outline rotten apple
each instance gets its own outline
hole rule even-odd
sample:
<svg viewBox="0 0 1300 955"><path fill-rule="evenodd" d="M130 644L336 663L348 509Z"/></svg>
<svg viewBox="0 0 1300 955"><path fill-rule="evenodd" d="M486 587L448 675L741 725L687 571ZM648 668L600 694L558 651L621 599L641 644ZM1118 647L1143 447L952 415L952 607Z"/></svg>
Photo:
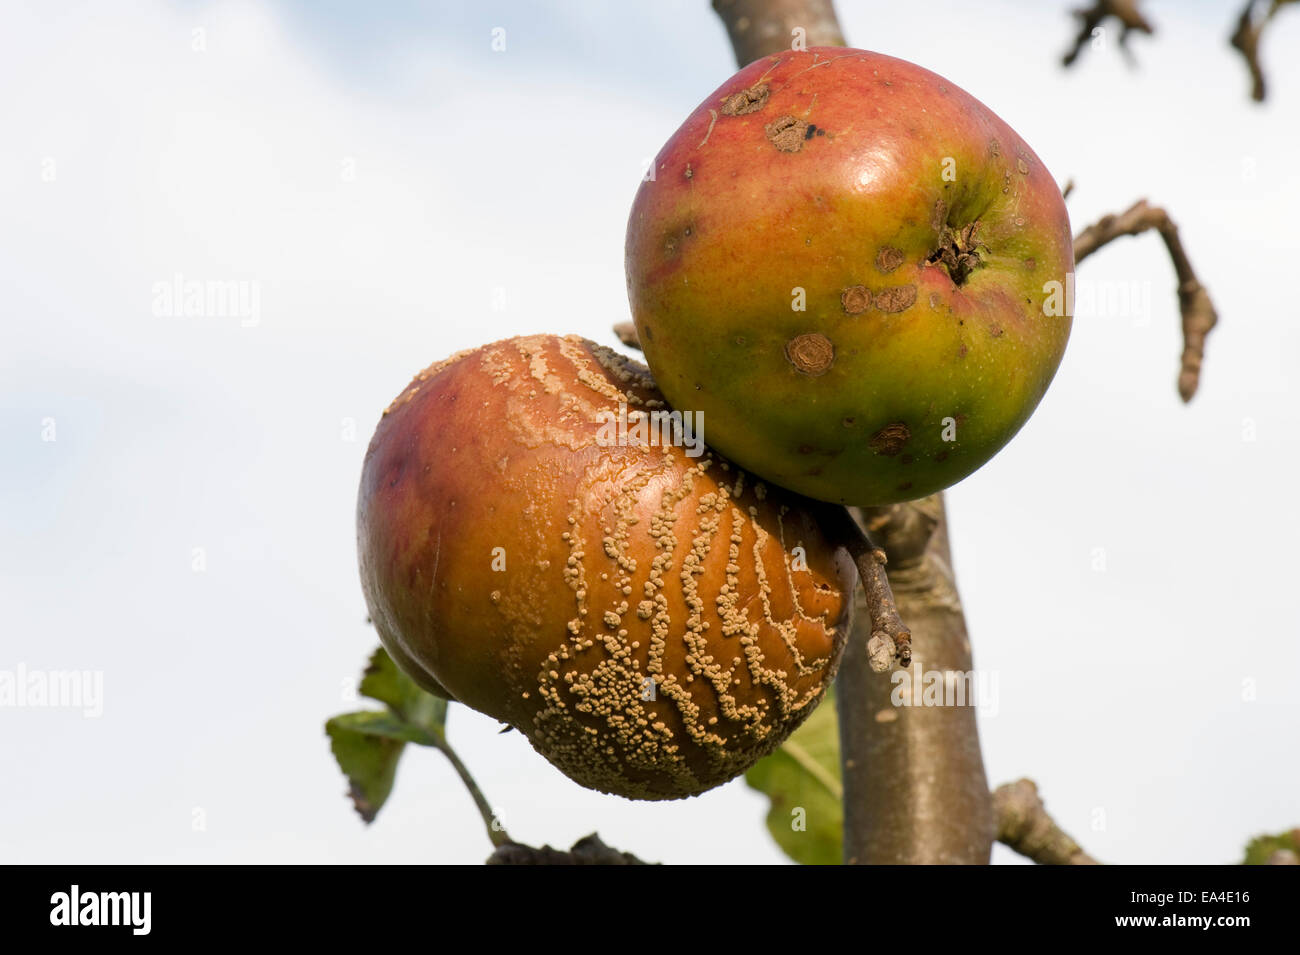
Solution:
<svg viewBox="0 0 1300 955"><path fill-rule="evenodd" d="M827 539L812 502L757 480L692 440L642 365L578 337L531 336L494 343L437 363L419 374L384 413L365 456L358 503L358 543L362 583L371 616L391 657L419 683L519 729L550 762L583 786L634 798L663 799L693 795L734 777L780 744L818 703L834 675L846 635L855 573L845 551Z"/></svg>

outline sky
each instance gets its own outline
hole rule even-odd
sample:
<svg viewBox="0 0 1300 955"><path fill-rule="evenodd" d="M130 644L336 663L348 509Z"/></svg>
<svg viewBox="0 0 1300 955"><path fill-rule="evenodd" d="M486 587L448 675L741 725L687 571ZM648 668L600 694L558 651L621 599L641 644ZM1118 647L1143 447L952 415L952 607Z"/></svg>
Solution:
<svg viewBox="0 0 1300 955"><path fill-rule="evenodd" d="M646 162L694 107L735 70L724 32L705 1L651 3L53 2L5 1L0 53L0 391L0 671L89 671L100 683L93 708L0 707L0 859L11 862L481 862L490 849L469 798L439 753L407 752L390 802L369 828L351 810L321 724L357 707L355 681L374 645L356 572L354 508L361 458L379 413L418 369L459 349L524 332L578 333L613 345L610 325L628 318L622 254L627 211ZM1147 2L1159 35L1132 40L1139 68L1128 68L1108 36L1069 73L1057 65L1073 31L1064 1L905 4L842 0L839 13L850 43L921 63L979 97L1026 139L1060 182L1075 180L1068 206L1075 230L1144 196L1170 210L1219 312L1198 397L1183 407L1174 388L1181 340L1173 271L1156 236L1120 240L1086 261L1078 282L1127 306L1079 313L1061 370L1036 415L1005 451L948 493L955 566L979 670L996 675L997 701L978 716L989 783L1033 777L1056 820L1099 859L1122 863L1237 862L1250 835L1300 826L1297 562L1300 413L1295 397L1300 308L1289 276L1300 250L1292 217L1300 210L1300 61L1283 53L1300 41L1300 15L1281 15L1264 46L1274 100L1251 105L1243 66L1225 45L1237 3ZM495 721L453 706L448 734L516 840L565 846L588 832L643 858L679 863L784 861L762 824L766 801L739 781L687 802L636 803L579 789ZM229 283L240 294L215 314L197 314L167 296L182 281Z"/></svg>

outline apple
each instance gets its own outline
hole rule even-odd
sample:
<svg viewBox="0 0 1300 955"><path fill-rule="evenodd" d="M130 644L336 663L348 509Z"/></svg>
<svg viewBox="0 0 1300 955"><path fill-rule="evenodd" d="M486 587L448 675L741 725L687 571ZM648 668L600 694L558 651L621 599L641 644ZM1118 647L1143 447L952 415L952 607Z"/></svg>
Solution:
<svg viewBox="0 0 1300 955"><path fill-rule="evenodd" d="M755 479L714 453L668 408L644 366L581 338L540 335L505 340L454 356L421 372L384 413L365 456L357 512L359 562L366 603L385 648L416 682L515 727L552 763L581 785L633 798L664 799L693 795L733 778L783 742L821 700L836 671L848 630L855 573L847 552L826 536L817 514L826 508Z"/></svg>
<svg viewBox="0 0 1300 955"><path fill-rule="evenodd" d="M713 447L767 480L823 501L873 506L916 498L951 485L984 464L1019 430L1039 403L1061 360L1070 329L1073 256L1069 219L1058 185L1028 145L987 107L944 78L903 60L850 48L813 48L765 57L742 69L702 103L661 149L635 198L626 233L626 276L632 312L649 368L672 406L701 413Z"/></svg>

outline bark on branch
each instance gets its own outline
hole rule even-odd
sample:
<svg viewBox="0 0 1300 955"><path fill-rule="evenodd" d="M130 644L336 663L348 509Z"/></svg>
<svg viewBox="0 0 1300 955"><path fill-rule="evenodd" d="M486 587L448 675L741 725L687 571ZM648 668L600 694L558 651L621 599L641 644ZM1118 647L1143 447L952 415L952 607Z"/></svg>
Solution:
<svg viewBox="0 0 1300 955"><path fill-rule="evenodd" d="M844 791L844 860L851 864L987 864L994 835L991 800L981 755L973 705L912 706L895 704L896 681L872 673L865 647L866 637L857 623L841 664L837 696ZM964 674L973 672L971 646L952 570L943 497L935 495L915 502L854 511L856 515L889 556L888 575L898 610L912 631L913 664L908 672L911 687L918 687L923 673Z"/></svg>
<svg viewBox="0 0 1300 955"><path fill-rule="evenodd" d="M1050 865L1095 865L1100 864L1089 855L1049 817L1035 784L1029 778L998 786L993 796L998 841L1039 864Z"/></svg>
<svg viewBox="0 0 1300 955"><path fill-rule="evenodd" d="M845 42L836 17L832 0L712 0L713 7L725 25L738 63L742 67L763 56L790 49L800 35L805 46L844 46Z"/></svg>
<svg viewBox="0 0 1300 955"><path fill-rule="evenodd" d="M1076 266L1091 254L1118 237L1138 234L1154 228L1161 235L1174 266L1177 277L1184 343L1178 380L1178 389L1184 403L1190 401L1198 388L1206 338L1217 323L1218 317L1208 292L1197 277L1183 248L1177 227L1164 209L1149 205L1146 200L1140 200L1126 211L1117 215L1108 215L1079 233L1074 240Z"/></svg>

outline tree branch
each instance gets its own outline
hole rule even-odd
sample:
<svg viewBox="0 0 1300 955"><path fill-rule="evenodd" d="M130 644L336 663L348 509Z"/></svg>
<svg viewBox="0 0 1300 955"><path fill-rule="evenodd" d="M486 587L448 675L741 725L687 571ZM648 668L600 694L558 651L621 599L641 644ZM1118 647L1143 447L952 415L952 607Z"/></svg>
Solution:
<svg viewBox="0 0 1300 955"><path fill-rule="evenodd" d="M801 28L804 46L844 46L845 42L836 17L832 0L712 0L712 6L725 25L739 66L744 66L763 56L791 49L796 37L795 30Z"/></svg>
<svg viewBox="0 0 1300 955"><path fill-rule="evenodd" d="M1099 865L1097 861L1090 856L1050 818L1034 784L1030 779L1022 779L1012 783L1003 784L992 794L998 841L1039 864L1048 865Z"/></svg>
<svg viewBox="0 0 1300 955"><path fill-rule="evenodd" d="M1259 47L1263 30L1279 10L1296 0L1247 0L1238 19L1236 27L1228 42L1244 57L1252 82L1251 98L1258 103L1266 99L1266 83L1259 57Z"/></svg>
<svg viewBox="0 0 1300 955"><path fill-rule="evenodd" d="M860 613L840 667L837 697L844 787L844 860L851 864L986 864L989 860L994 833L991 800L982 760L973 705L895 705L895 683L872 672L860 623L866 615ZM889 556L888 575L899 612L911 628L914 660L909 672L911 687L918 687L923 675L973 672L971 648L951 566L943 495L934 495L919 501L853 511Z"/></svg>
<svg viewBox="0 0 1300 955"><path fill-rule="evenodd" d="M1127 45L1128 36L1135 31L1150 35L1154 33L1154 28L1138 10L1138 0L1096 0L1091 7L1073 11L1073 16L1080 21L1080 28L1072 49L1064 55L1062 62L1065 67L1071 66L1078 58L1093 33L1107 18L1114 17L1120 24L1119 48L1131 64L1133 59Z"/></svg>
<svg viewBox="0 0 1300 955"><path fill-rule="evenodd" d="M592 833L574 843L569 851L558 850L546 845L538 848L516 843L509 843L499 846L485 862L489 865L649 865L630 853L621 852L606 845L596 834Z"/></svg>
<svg viewBox="0 0 1300 955"><path fill-rule="evenodd" d="M1177 228L1164 209L1149 205L1144 198L1119 215L1108 215L1079 233L1074 240L1075 266L1103 246L1121 236L1136 235L1153 228L1160 233L1173 263L1177 277L1184 343L1177 388L1184 402L1190 401L1198 388L1206 338L1217 323L1217 313L1207 291L1197 277L1183 248Z"/></svg>

